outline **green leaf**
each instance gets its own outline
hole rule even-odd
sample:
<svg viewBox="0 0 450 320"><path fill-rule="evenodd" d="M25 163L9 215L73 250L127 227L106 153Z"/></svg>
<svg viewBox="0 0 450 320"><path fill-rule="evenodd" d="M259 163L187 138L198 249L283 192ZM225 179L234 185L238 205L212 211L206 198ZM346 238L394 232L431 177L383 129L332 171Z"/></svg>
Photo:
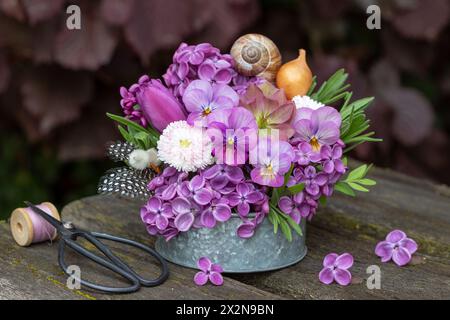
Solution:
<svg viewBox="0 0 450 320"><path fill-rule="evenodd" d="M364 164L357 168L353 170L349 173L347 179L344 181L351 181L359 179L364 177L364 176L367 171L367 165Z"/></svg>
<svg viewBox="0 0 450 320"><path fill-rule="evenodd" d="M346 195L354 197L356 196L355 192L352 189L347 183L341 181L337 183L334 188L335 190L340 192Z"/></svg>
<svg viewBox="0 0 450 320"><path fill-rule="evenodd" d="M118 129L122 136L125 140L125 141L133 143L132 141L132 137L131 136L126 129L125 129L120 125L118 125Z"/></svg>
<svg viewBox="0 0 450 320"><path fill-rule="evenodd" d="M292 240L292 233L290 228L288 224L285 219L280 219L279 224L280 222L280 228L282 232L290 243Z"/></svg>
<svg viewBox="0 0 450 320"><path fill-rule="evenodd" d="M288 223L293 230L300 236L304 235L303 234L303 233L299 224L298 224L289 216L285 214L282 214L282 216Z"/></svg>
<svg viewBox="0 0 450 320"><path fill-rule="evenodd" d="M302 183L289 187L288 188L288 189L292 194L296 194L304 190L305 186L304 183Z"/></svg>
<svg viewBox="0 0 450 320"><path fill-rule="evenodd" d="M348 182L347 184L353 189L361 192L368 192L370 191L366 188L356 183L352 182Z"/></svg>
<svg viewBox="0 0 450 320"><path fill-rule="evenodd" d="M312 81L312 83L306 95L309 96L311 95L315 88L317 84L317 77L315 76L313 76Z"/></svg>
<svg viewBox="0 0 450 320"><path fill-rule="evenodd" d="M294 169L294 164L291 164L291 166L288 172L285 174L284 179L284 186L286 186L289 180L290 176L291 176Z"/></svg>
<svg viewBox="0 0 450 320"><path fill-rule="evenodd" d="M327 202L327 197L325 196L321 196L319 199L319 201L320 205L325 206L326 206Z"/></svg>
<svg viewBox="0 0 450 320"><path fill-rule="evenodd" d="M108 113L107 112L107 116L113 120L128 127L132 128L137 131L141 131L148 132L148 130L147 129L132 121L124 117Z"/></svg>
<svg viewBox="0 0 450 320"><path fill-rule="evenodd" d="M376 181L371 179L365 178L366 179L362 179L358 180L358 183L366 186L372 186L376 185Z"/></svg>

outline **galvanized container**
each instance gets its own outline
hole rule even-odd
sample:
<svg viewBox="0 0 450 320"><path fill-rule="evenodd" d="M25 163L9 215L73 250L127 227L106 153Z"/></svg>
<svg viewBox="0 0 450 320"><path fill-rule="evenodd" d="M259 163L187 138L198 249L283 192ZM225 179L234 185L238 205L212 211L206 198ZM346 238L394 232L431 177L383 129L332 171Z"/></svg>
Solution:
<svg viewBox="0 0 450 320"><path fill-rule="evenodd" d="M215 263L219 263L227 273L245 273L260 272L280 269L295 264L304 258L307 252L305 244L306 227L303 219L301 223L303 235L299 235L293 231L293 239L290 243L281 232L274 234L272 225L266 218L257 229L253 237L249 239L241 239L236 234L236 230L242 222L237 216L233 216L229 221L217 225L212 229L203 228L191 230L181 234L167 242L162 237L158 237L155 248L166 260L182 266L197 269L197 260L201 257L205 256L209 258Z"/></svg>

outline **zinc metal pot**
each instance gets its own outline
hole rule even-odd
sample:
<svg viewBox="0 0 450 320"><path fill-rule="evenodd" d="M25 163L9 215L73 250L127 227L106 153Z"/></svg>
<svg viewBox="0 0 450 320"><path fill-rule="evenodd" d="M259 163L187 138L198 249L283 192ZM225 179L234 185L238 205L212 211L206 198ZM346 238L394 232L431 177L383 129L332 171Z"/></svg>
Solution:
<svg viewBox="0 0 450 320"><path fill-rule="evenodd" d="M249 239L239 238L236 233L237 228L243 222L236 216L232 216L227 222L218 224L212 229L203 228L193 229L174 238L167 242L164 238L158 236L155 246L156 250L168 261L186 267L197 269L197 260L201 257L205 256L215 263L219 263L226 273L249 273L276 270L295 264L304 258L307 252L305 244L306 228L305 219L301 223L303 235L299 236L296 232L292 232L293 238L291 242L287 240L280 230L274 235L273 226L266 218L257 228L253 237Z"/></svg>

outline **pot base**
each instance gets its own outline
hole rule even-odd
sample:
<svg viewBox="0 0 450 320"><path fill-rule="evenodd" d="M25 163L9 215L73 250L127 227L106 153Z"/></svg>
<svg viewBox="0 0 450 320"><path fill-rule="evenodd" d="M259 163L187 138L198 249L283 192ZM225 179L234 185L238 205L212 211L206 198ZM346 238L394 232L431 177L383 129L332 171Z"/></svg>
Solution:
<svg viewBox="0 0 450 320"><path fill-rule="evenodd" d="M226 273L249 273L271 271L281 269L297 263L305 257L307 250L305 243L305 220L300 223L303 233L302 237L292 230L292 239L290 243L281 232L274 234L272 224L266 219L259 226L252 238L246 239L239 238L236 233L237 228L242 222L237 218L231 218L228 222L222 223L211 229L204 228L192 229L188 232L180 234L167 243L163 237L158 237L155 246L156 251L169 261L182 266L197 269L197 262L200 257L206 256L214 263L220 264Z"/></svg>

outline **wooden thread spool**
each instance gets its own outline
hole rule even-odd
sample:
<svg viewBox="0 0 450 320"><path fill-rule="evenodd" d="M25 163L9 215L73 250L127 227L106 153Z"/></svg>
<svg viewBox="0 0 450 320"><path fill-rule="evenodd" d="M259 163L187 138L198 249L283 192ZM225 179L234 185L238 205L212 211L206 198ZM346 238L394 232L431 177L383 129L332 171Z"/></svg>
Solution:
<svg viewBox="0 0 450 320"><path fill-rule="evenodd" d="M39 219L39 224L49 224L43 218L32 212L30 208L16 208L12 213L10 220L10 226L13 237L17 244L24 247L29 246L30 244L44 241L49 240L54 240L57 236L57 232L55 228L51 228L47 226L49 230L52 230L51 233L47 233L47 237L45 238L41 237L35 240L36 234L36 228L40 226L33 225L33 220ZM48 202L44 202L37 206L48 213L56 219L61 221L60 215L57 209L52 203ZM35 216L31 218L30 214L34 214Z"/></svg>

